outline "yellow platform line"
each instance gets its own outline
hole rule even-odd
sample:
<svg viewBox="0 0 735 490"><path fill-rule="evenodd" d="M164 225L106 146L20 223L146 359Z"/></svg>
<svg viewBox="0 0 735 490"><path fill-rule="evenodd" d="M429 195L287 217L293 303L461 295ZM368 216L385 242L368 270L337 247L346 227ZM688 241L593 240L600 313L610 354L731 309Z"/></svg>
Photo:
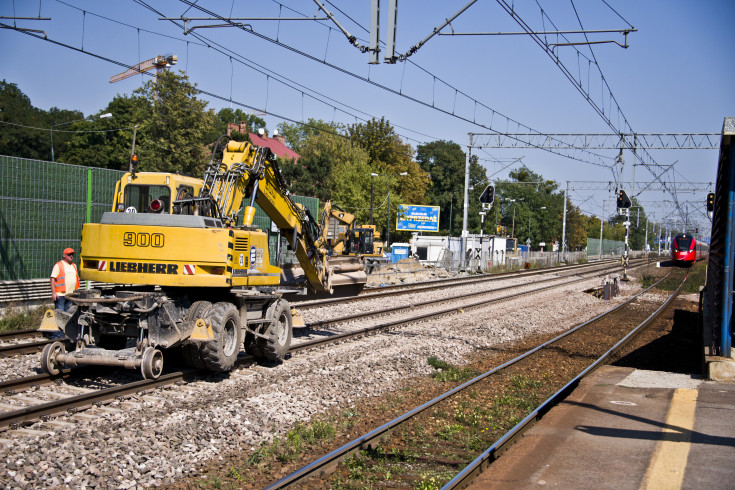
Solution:
<svg viewBox="0 0 735 490"><path fill-rule="evenodd" d="M666 419L666 426L662 432L662 439L658 443L653 455L641 488L648 490L681 489L690 446L691 434L693 427L698 391L693 389L675 389Z"/></svg>

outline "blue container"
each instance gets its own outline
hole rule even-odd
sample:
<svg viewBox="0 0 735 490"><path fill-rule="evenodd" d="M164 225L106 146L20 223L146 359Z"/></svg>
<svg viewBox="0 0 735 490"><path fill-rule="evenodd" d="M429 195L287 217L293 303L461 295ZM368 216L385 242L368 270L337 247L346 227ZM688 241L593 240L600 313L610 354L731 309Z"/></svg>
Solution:
<svg viewBox="0 0 735 490"><path fill-rule="evenodd" d="M391 262L394 263L404 259L408 258L410 254L410 244L400 243L393 243L392 246L392 253Z"/></svg>

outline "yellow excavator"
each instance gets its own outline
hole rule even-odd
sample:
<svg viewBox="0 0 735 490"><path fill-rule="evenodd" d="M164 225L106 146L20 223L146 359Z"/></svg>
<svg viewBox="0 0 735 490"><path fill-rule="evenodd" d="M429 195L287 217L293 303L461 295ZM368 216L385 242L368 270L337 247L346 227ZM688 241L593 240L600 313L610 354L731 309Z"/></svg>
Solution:
<svg viewBox="0 0 735 490"><path fill-rule="evenodd" d="M360 267L368 272L384 258L383 249L383 243L379 241L380 234L374 225L356 225L356 219L354 215L344 210L331 201L327 201L320 216L320 226L321 234L316 243L321 247L325 247L331 263L350 264L349 267Z"/></svg>
<svg viewBox="0 0 735 490"><path fill-rule="evenodd" d="M108 365L140 370L144 378L157 378L162 373L165 350L180 349L185 361L193 367L225 372L232 368L242 345L253 356L270 360L283 359L290 346L293 326L304 325L300 314L282 295L306 290L331 294L334 281L340 276L340 267L329 263L328 251L318 244L320 228L307 209L291 200L272 151L246 143L224 140L221 161L214 162L224 136L216 142L203 180L166 173L126 172L116 186L112 211L104 213L100 222L83 225L79 271L82 279L116 285L110 289L80 290L66 297L74 303L68 312L47 310L39 330L64 339L51 343L43 350L41 362L43 370L54 375L65 367L81 365ZM303 271L301 283L282 285L280 268L270 264L267 234L253 226L256 203L265 211L289 243ZM348 283L366 283L364 271L351 271Z"/></svg>

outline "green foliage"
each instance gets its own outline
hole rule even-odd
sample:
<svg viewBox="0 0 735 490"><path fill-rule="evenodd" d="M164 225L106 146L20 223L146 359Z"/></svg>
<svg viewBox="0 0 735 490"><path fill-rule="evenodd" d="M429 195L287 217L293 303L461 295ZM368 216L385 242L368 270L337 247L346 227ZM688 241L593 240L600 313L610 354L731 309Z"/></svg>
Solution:
<svg viewBox="0 0 735 490"><path fill-rule="evenodd" d="M240 109L222 108L216 115L213 131L209 138L211 141L215 141L218 137L227 132L227 126L229 123L246 124L245 132L237 131L246 135L251 132L256 132L258 129L267 127L265 121L261 118L252 114L248 114ZM246 140L237 140L241 142Z"/></svg>
<svg viewBox="0 0 735 490"><path fill-rule="evenodd" d="M54 107L47 111L35 108L28 97L19 89L17 85L3 80L0 84L0 120L13 124L0 124L0 154L25 158L45 160L51 160L51 128L54 127L53 138L55 157L70 138L69 127L65 123L83 119L83 114L79 111L64 110Z"/></svg>
<svg viewBox="0 0 735 490"><path fill-rule="evenodd" d="M44 314L46 310L42 307L38 307L33 309L25 308L15 310L7 309L4 317L0 318L0 331L4 332L29 329L34 329L39 327Z"/></svg>
<svg viewBox="0 0 735 490"><path fill-rule="evenodd" d="M440 206L440 230L445 230L452 235L460 230L462 225L466 155L458 143L447 141L435 141L422 145L418 145L416 159L422 170L428 174L430 183L427 193L427 199L430 204ZM478 198L489 183L485 170L478 162L477 157L473 155L470 162L470 186L474 190L470 191L468 217L468 227L472 233L480 233L480 221L479 212L482 208ZM488 232L488 224L486 220L485 232Z"/></svg>
<svg viewBox="0 0 735 490"><path fill-rule="evenodd" d="M197 93L196 86L191 84L186 75L167 71L159 73L155 81L149 81L140 89L134 92L147 100L152 109L149 118L142 122L139 131L146 135L136 150L140 157L139 171L174 172L197 176L202 174L210 152L206 149L215 121L215 113L206 110L207 102L196 98Z"/></svg>
<svg viewBox="0 0 735 490"><path fill-rule="evenodd" d="M459 382L471 379L477 376L479 373L475 370L471 368L458 368L433 356L427 359L427 362L437 370L431 376L441 382Z"/></svg>
<svg viewBox="0 0 735 490"><path fill-rule="evenodd" d="M89 121L79 122L71 125L70 129L81 132L74 133L70 138L68 143L56 160L71 164L91 166L127 171L129 167L134 131L137 148L146 141L146 132L140 128L139 122L146 120L150 117L150 107L144 98L137 96L130 97L117 95L99 114L112 113L112 118L93 118ZM139 125L139 130L134 130L135 125ZM113 129L126 128L118 131Z"/></svg>

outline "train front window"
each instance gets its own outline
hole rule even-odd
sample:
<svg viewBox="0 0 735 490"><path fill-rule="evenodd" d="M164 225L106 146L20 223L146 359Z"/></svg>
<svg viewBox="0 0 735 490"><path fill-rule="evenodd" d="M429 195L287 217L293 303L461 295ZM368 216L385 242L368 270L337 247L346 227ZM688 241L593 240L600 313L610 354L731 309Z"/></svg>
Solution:
<svg viewBox="0 0 735 490"><path fill-rule="evenodd" d="M163 212L167 213L170 212L171 194L169 187L162 185L139 185L126 185L124 193L124 201L125 209L140 213L146 213L155 212L150 209L151 203L155 200L160 200L163 204Z"/></svg>
<svg viewBox="0 0 735 490"><path fill-rule="evenodd" d="M681 251L688 250L689 250L690 247L692 243L692 237L686 236L677 236L675 239L676 244L676 248Z"/></svg>

